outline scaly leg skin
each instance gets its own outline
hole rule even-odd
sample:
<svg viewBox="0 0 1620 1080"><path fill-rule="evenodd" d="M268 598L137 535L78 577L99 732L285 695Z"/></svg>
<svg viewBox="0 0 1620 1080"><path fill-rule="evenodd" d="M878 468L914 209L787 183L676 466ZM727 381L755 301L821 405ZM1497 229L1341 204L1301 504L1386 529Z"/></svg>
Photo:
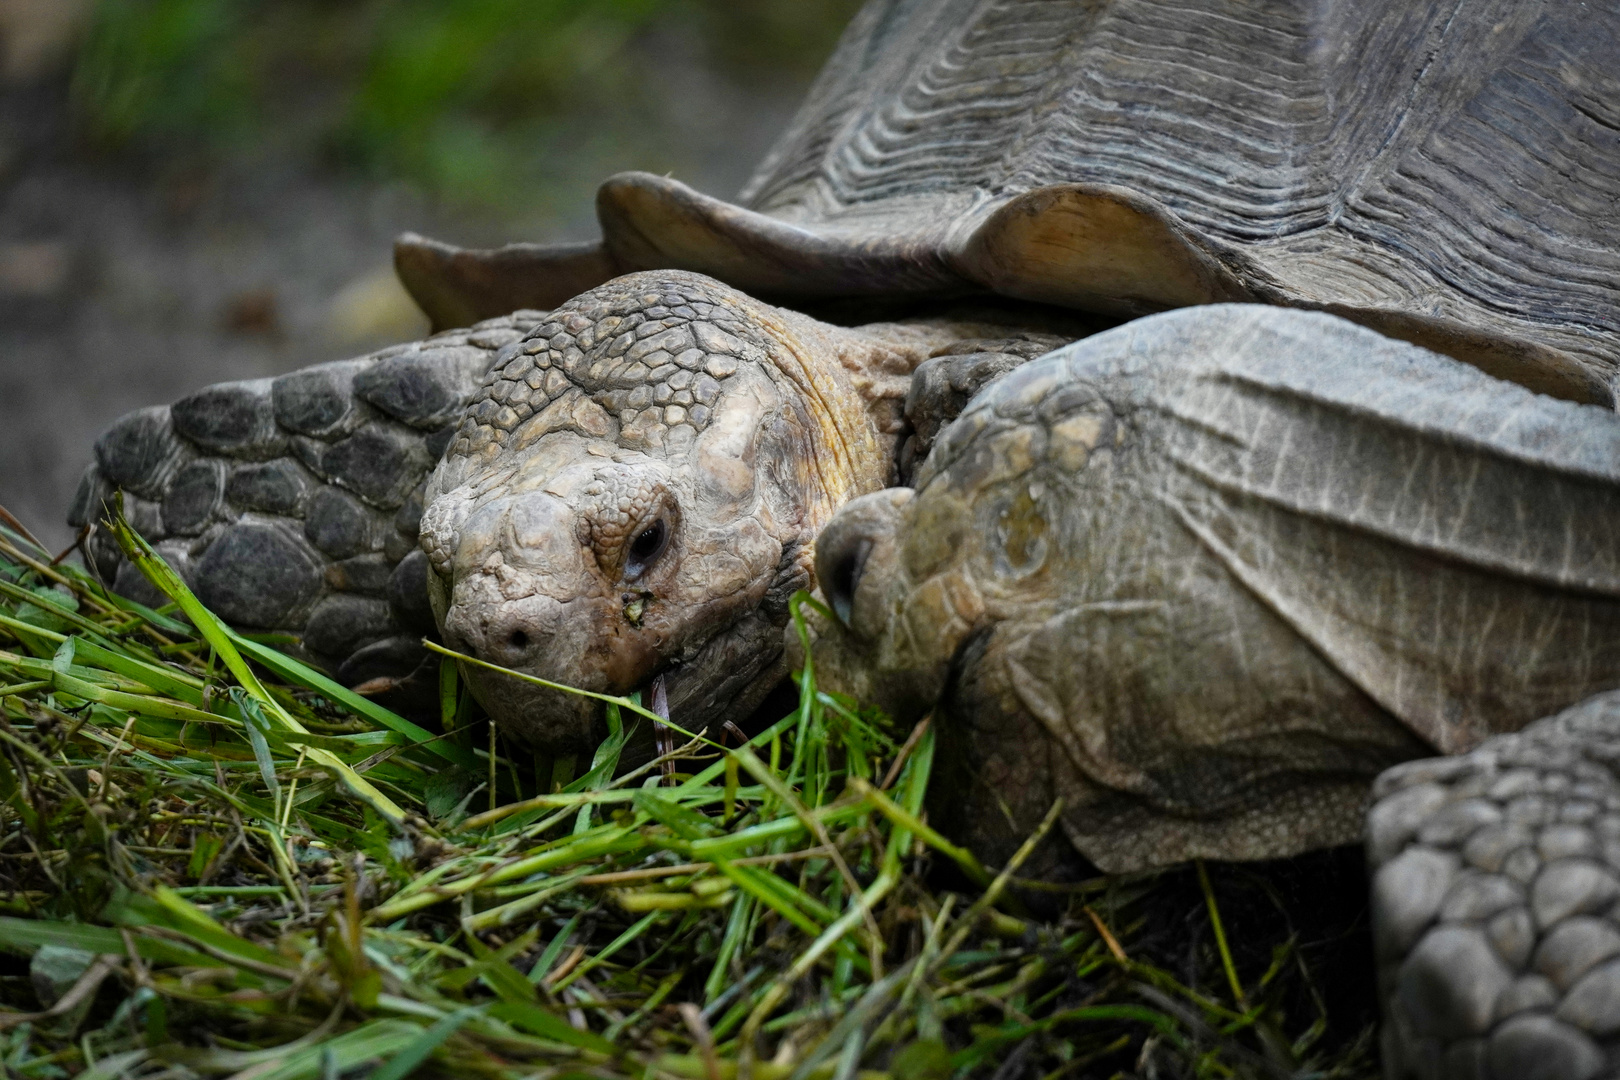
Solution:
<svg viewBox="0 0 1620 1080"><path fill-rule="evenodd" d="M426 600L426 557L417 546L423 484L488 369L503 358L546 313L522 311L358 358L309 367L275 378L217 384L168 406L148 407L123 416L98 439L69 517L75 528L101 519L112 492L123 488L127 517L216 612L238 627L297 633L312 658L333 669L348 684L408 676L426 657L419 640L435 631ZM96 529L86 545L86 559L111 587L134 598L162 603L104 530Z"/></svg>
<svg viewBox="0 0 1620 1080"><path fill-rule="evenodd" d="M1384 1016L1383 1053L1388 1077L1442 1080L1582 1080L1610 1073L1620 1059L1620 702L1620 691L1602 694L1513 734L1492 737L1468 754L1403 763L1379 776L1367 820L1367 850L1373 878L1372 916Z"/></svg>

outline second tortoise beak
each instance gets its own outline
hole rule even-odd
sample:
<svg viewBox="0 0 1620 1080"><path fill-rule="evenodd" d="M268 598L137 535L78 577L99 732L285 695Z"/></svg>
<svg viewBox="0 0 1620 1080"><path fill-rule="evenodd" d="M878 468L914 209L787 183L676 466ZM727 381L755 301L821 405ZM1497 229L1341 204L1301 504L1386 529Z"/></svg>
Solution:
<svg viewBox="0 0 1620 1080"><path fill-rule="evenodd" d="M911 488L892 488L855 499L840 510L817 537L815 552L816 577L825 600L845 629L866 640L883 630L878 618L881 606L873 592L889 578L896 561L895 541L902 509L914 496ZM868 602L859 602L864 595Z"/></svg>

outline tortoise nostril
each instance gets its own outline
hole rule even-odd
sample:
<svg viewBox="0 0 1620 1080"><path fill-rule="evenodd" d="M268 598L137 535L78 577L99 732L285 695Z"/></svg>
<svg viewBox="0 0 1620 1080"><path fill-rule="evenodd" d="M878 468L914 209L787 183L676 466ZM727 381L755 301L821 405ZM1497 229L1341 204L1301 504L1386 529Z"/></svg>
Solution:
<svg viewBox="0 0 1620 1080"><path fill-rule="evenodd" d="M873 546L869 538L862 537L853 544L833 554L829 573L822 583L824 592L833 611L841 623L847 628L851 626L854 599L865 565Z"/></svg>
<svg viewBox="0 0 1620 1080"><path fill-rule="evenodd" d="M508 637L508 644L515 651L522 651L526 650L529 644L529 638L526 632L521 629L513 631Z"/></svg>

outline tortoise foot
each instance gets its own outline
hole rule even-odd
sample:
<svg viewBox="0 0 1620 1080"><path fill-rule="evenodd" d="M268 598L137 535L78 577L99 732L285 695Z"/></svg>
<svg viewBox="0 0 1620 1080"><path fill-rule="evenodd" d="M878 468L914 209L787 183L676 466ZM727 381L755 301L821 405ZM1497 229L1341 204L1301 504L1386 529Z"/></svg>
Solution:
<svg viewBox="0 0 1620 1080"><path fill-rule="evenodd" d="M1428 1080L1581 1080L1611 1073L1620 1060L1620 696L1611 691L1512 734L1493 737L1463 756L1415 761L1390 769L1377 780L1367 821L1367 848L1372 876L1372 917L1384 1017L1383 1048L1387 1076Z"/></svg>
<svg viewBox="0 0 1620 1080"><path fill-rule="evenodd" d="M271 378L211 385L171 405L140 409L119 419L99 438L69 520L76 527L101 521L114 492L122 488L127 518L217 614L239 627L292 633L301 638L305 653L351 683L409 677L424 660L420 639L435 630L426 595L427 558L417 547L423 484L484 374L544 313L520 311L469 329ZM121 553L108 531L95 528L86 541L87 563L116 591L146 603L165 602Z"/></svg>

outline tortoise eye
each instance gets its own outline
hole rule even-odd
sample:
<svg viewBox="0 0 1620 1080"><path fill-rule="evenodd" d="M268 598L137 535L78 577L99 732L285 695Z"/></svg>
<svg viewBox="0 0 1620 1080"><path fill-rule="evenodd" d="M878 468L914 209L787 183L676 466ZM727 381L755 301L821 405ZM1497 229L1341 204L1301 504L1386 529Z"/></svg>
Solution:
<svg viewBox="0 0 1620 1080"><path fill-rule="evenodd" d="M632 579L641 576L662 553L667 545L669 530L663 519L659 519L636 535L630 545L625 567L625 578Z"/></svg>

